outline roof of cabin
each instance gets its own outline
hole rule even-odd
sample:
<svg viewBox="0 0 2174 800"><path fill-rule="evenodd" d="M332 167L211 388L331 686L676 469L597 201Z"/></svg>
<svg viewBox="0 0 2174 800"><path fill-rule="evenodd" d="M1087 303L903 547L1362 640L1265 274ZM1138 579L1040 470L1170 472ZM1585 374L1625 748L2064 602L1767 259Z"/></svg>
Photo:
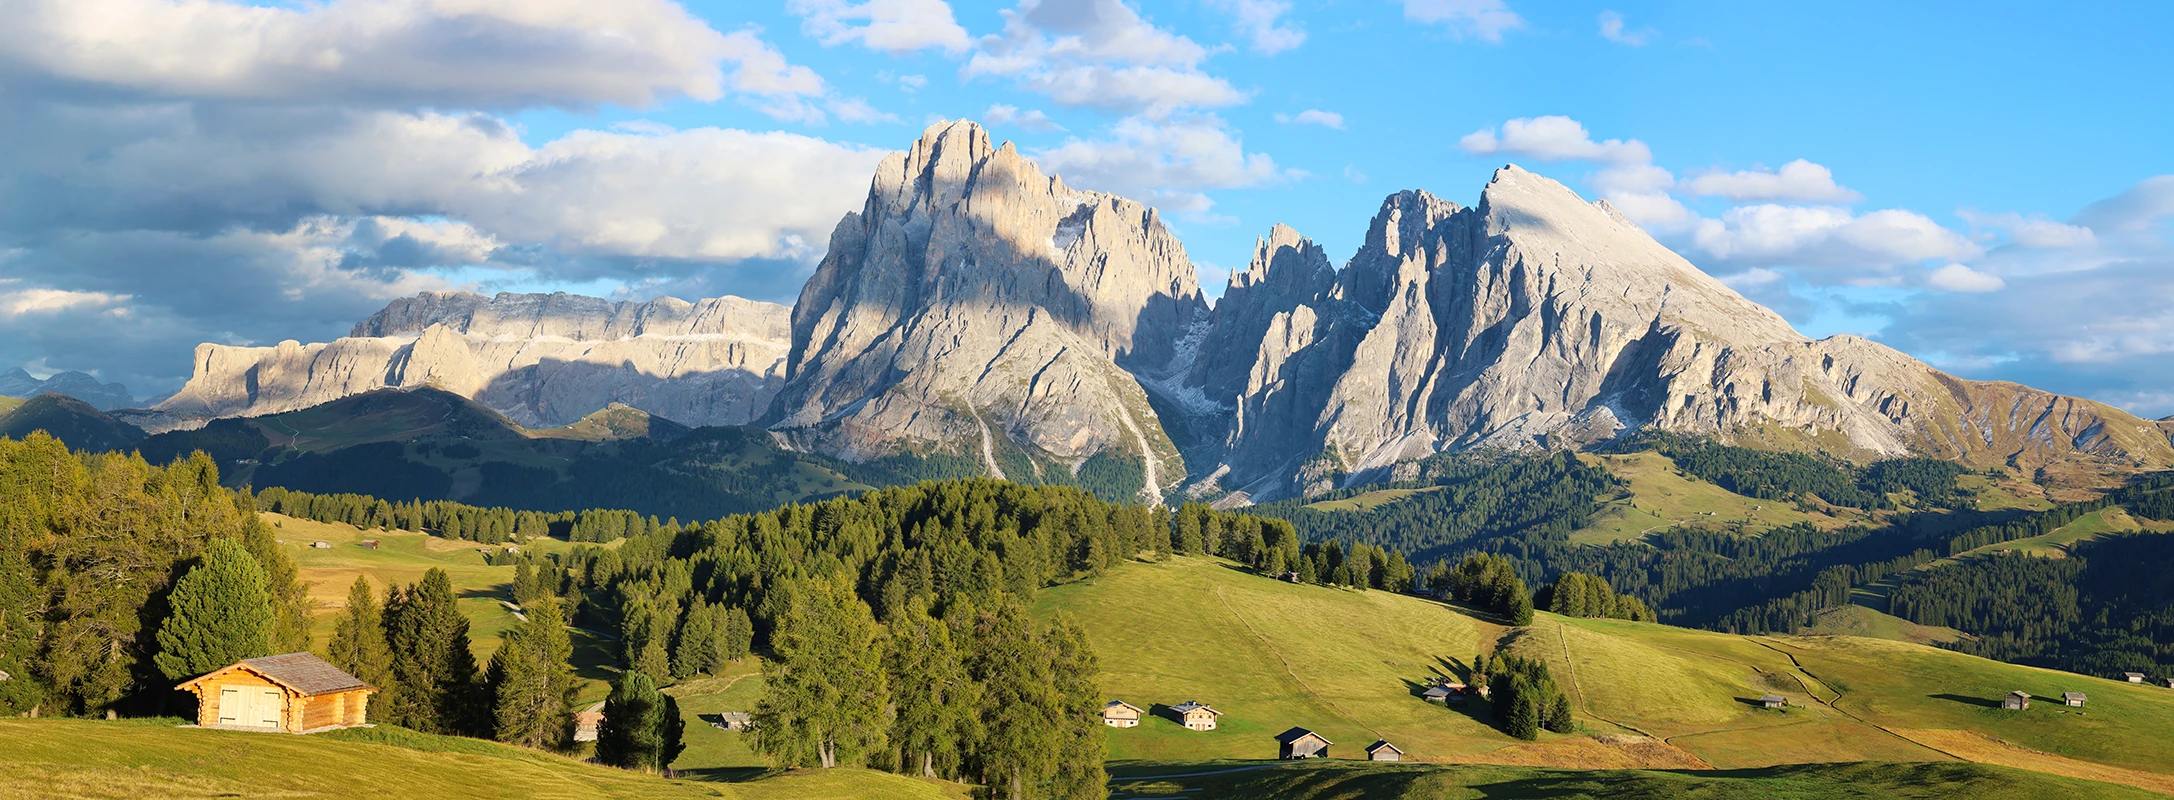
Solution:
<svg viewBox="0 0 2174 800"><path fill-rule="evenodd" d="M2067 700L2087 700L2087 695L2082 692L2064 692L2063 697Z"/></svg>
<svg viewBox="0 0 2174 800"><path fill-rule="evenodd" d="M246 659L183 683L183 688L238 668L245 668L303 696L313 696L351 690L376 688L309 652L299 652Z"/></svg>
<svg viewBox="0 0 2174 800"><path fill-rule="evenodd" d="M1761 698L1762 703L1767 703L1786 702L1786 698L1778 695L1766 695Z"/></svg>
<svg viewBox="0 0 2174 800"><path fill-rule="evenodd" d="M1325 745L1334 744L1320 735L1304 728L1294 727L1274 737L1281 743L1290 744L1309 737L1318 739Z"/></svg>
<svg viewBox="0 0 2174 800"><path fill-rule="evenodd" d="M1104 713L1117 708L1122 708L1129 709L1135 713L1143 713L1141 709L1123 701L1115 700L1111 700L1104 708Z"/></svg>
<svg viewBox="0 0 2174 800"><path fill-rule="evenodd" d="M1203 710L1211 714L1220 716L1223 712L1218 711L1207 705L1194 701L1188 701L1171 708L1172 710L1180 714L1188 714L1194 711Z"/></svg>
<svg viewBox="0 0 2174 800"><path fill-rule="evenodd" d="M1401 754L1403 751L1386 740L1379 740L1368 747L1365 752L1370 754L1378 751L1384 749L1392 750Z"/></svg>

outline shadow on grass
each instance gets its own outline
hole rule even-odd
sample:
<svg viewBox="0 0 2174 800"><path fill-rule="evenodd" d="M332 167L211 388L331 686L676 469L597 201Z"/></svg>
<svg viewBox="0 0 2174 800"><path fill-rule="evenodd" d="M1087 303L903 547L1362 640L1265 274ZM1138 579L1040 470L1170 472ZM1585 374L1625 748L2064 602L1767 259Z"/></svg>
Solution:
<svg viewBox="0 0 2174 800"><path fill-rule="evenodd" d="M2001 700L1950 694L1935 694L1927 696L1932 699L1943 700L1984 708L2001 709Z"/></svg>
<svg viewBox="0 0 2174 800"><path fill-rule="evenodd" d="M711 782L738 783L757 781L773 773L767 767L711 767L705 768L675 770L676 776L687 779Z"/></svg>

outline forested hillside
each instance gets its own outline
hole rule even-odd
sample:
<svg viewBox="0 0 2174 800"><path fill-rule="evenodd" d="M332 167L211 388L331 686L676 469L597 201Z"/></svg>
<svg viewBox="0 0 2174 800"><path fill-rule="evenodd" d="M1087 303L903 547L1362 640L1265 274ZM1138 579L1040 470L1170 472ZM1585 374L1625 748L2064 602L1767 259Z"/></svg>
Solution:
<svg viewBox="0 0 2174 800"><path fill-rule="evenodd" d="M2105 676L2132 671L2163 678L2174 677L2174 535L2135 534L2078 543L2064 559L2021 553L1995 553L1911 575L1890 593L1891 613L1917 623L1952 627L1974 633L1976 638L1956 643L1956 649L1997 659Z"/></svg>

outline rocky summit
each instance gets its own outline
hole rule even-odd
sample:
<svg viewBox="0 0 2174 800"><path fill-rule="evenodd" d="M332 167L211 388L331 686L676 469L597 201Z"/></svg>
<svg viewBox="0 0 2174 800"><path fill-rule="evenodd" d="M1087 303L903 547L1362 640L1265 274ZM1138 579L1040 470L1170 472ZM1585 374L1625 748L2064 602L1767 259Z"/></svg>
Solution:
<svg viewBox="0 0 2174 800"><path fill-rule="evenodd" d="M634 304L563 294L499 294L494 297L454 291L398 299L335 341L305 345L291 340L268 348L199 344L192 377L179 393L131 421L153 431L192 427L210 418L260 415L295 410L378 389L430 386L473 399L529 427L565 426L615 402L691 425L747 424L764 411L780 382L788 343L788 310L780 305L727 297L690 302L669 297Z"/></svg>

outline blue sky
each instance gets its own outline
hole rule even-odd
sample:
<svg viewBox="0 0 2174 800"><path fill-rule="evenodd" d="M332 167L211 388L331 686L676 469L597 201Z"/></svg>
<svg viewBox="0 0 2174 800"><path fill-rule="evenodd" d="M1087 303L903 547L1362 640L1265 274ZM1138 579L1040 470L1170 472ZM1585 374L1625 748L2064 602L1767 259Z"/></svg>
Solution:
<svg viewBox="0 0 2174 800"><path fill-rule="evenodd" d="M315 5L129 0L36 0L0 47L1 181L0 366L89 370L149 393L178 387L197 340L243 344L331 338L392 296L433 288L564 290L627 297L732 293L789 303L839 214L858 206L873 160L940 118L975 117L1075 184L1129 194L1162 207L1214 293L1272 223L1288 223L1347 258L1384 195L1412 187L1470 204L1494 167L1511 160L1614 203L1660 239L1813 335L1865 333L1969 378L2010 379L2112 402L2152 416L2174 413L2174 243L2174 97L2160 53L2174 5L2144 2L2058 9L2019 3L1544 3L1515 0L741 0L737 2L470 0L459 14L429 0L339 0Z"/></svg>

